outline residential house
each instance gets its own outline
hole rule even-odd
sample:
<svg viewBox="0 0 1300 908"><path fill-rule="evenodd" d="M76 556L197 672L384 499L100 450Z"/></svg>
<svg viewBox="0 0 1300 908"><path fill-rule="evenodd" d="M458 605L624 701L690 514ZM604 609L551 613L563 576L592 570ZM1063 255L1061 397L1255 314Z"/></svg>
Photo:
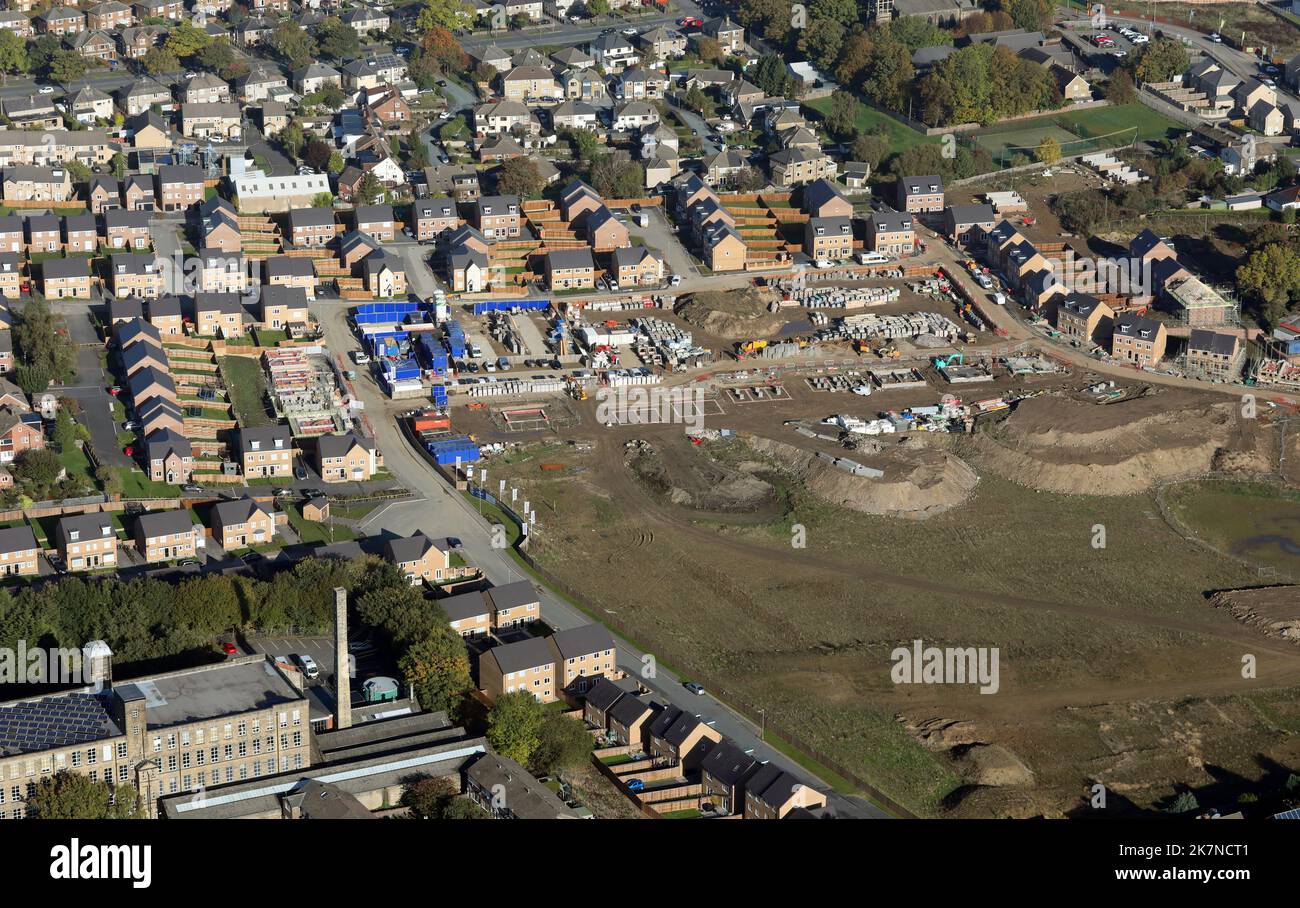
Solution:
<svg viewBox="0 0 1300 908"><path fill-rule="evenodd" d="M121 188L116 178L108 174L92 174L87 186L87 200L90 211L93 215L99 215L111 209L118 209L121 205Z"/></svg>
<svg viewBox="0 0 1300 908"><path fill-rule="evenodd" d="M48 299L91 299L91 279L87 259L80 257L65 259L48 259L41 263L42 281L42 291Z"/></svg>
<svg viewBox="0 0 1300 908"><path fill-rule="evenodd" d="M916 248L915 221L910 213L890 212L873 212L867 220L866 245L871 250L895 257L913 254Z"/></svg>
<svg viewBox="0 0 1300 908"><path fill-rule="evenodd" d="M127 390L137 410L153 398L162 398L177 403L177 395L174 381L167 370L151 366L146 366L127 378Z"/></svg>
<svg viewBox="0 0 1300 908"><path fill-rule="evenodd" d="M183 332L183 319L180 299L176 296L161 296L150 301L148 307L148 323L157 329L160 336L180 336Z"/></svg>
<svg viewBox="0 0 1300 908"><path fill-rule="evenodd" d="M550 250L545 256L545 269L548 290L594 289L595 267L590 248L562 250Z"/></svg>
<svg viewBox="0 0 1300 908"><path fill-rule="evenodd" d="M368 481L377 473L380 459L373 440L349 431L341 435L325 435L318 438L317 457L318 472L324 482Z"/></svg>
<svg viewBox="0 0 1300 908"><path fill-rule="evenodd" d="M292 288L301 291L307 299L315 300L317 279L313 259L301 256L277 255L266 258L263 263L263 268L267 289L274 287Z"/></svg>
<svg viewBox="0 0 1300 908"><path fill-rule="evenodd" d="M4 168L0 183L0 191L5 201L38 201L56 203L71 201L73 197L73 188L69 171L63 167L50 167L19 165Z"/></svg>
<svg viewBox="0 0 1300 908"><path fill-rule="evenodd" d="M964 204L948 206L944 210L943 230L946 236L960 247L975 243L983 243L984 235L993 228L998 219L992 205L982 204Z"/></svg>
<svg viewBox="0 0 1300 908"><path fill-rule="evenodd" d="M1196 328L1191 330L1185 357L1185 369L1188 375L1197 379L1218 382L1233 382L1239 378L1245 357L1245 345L1238 335Z"/></svg>
<svg viewBox="0 0 1300 908"><path fill-rule="evenodd" d="M738 231L730 224L720 221L712 224L705 228L701 236L705 262L713 273L745 270L747 258L747 248Z"/></svg>
<svg viewBox="0 0 1300 908"><path fill-rule="evenodd" d="M927 175L912 177L900 177L897 186L898 210L913 214L932 213L941 212L945 206L944 186L940 177L936 175Z"/></svg>
<svg viewBox="0 0 1300 908"><path fill-rule="evenodd" d="M90 125L101 120L107 121L112 119L114 112L114 103L112 97L104 92L88 85L81 88L72 98L71 107L72 116L79 122L86 125Z"/></svg>
<svg viewBox="0 0 1300 908"><path fill-rule="evenodd" d="M412 205L413 226L415 239L420 242L431 242L455 230L459 225L460 221L454 200L445 197L416 200Z"/></svg>
<svg viewBox="0 0 1300 908"><path fill-rule="evenodd" d="M618 745L642 749L649 748L649 731L657 714L657 705L642 697L628 695L620 698L606 713L608 733Z"/></svg>
<svg viewBox="0 0 1300 908"><path fill-rule="evenodd" d="M62 250L63 246L61 219L57 215L49 214L47 215L30 215L25 219L26 237L26 249L31 254L56 252Z"/></svg>
<svg viewBox="0 0 1300 908"><path fill-rule="evenodd" d="M367 256L361 263L363 286L376 298L405 298L407 291L405 266L402 258L394 253L386 250L379 250Z"/></svg>
<svg viewBox="0 0 1300 908"><path fill-rule="evenodd" d="M232 102L213 102L209 103L188 102L181 104L181 132L186 138L207 139L219 144L238 140L242 135L242 114L238 105Z"/></svg>
<svg viewBox="0 0 1300 908"><path fill-rule="evenodd" d="M155 179L153 175L137 174L128 174L123 185L122 194L124 208L132 212L151 212L158 208L158 196L154 185Z"/></svg>
<svg viewBox="0 0 1300 908"><path fill-rule="evenodd" d="M292 465L293 451L291 434L288 426L242 427L239 431L239 446L242 472L246 478L269 477L291 477L293 473Z"/></svg>
<svg viewBox="0 0 1300 908"><path fill-rule="evenodd" d="M391 242L395 239L396 229L396 223L392 207L388 205L365 205L355 208L355 227L357 231L364 233L380 242Z"/></svg>
<svg viewBox="0 0 1300 908"><path fill-rule="evenodd" d="M31 576L39 573L39 546L30 527L22 525L0 529L0 576Z"/></svg>
<svg viewBox="0 0 1300 908"><path fill-rule="evenodd" d="M540 598L529 580L522 580L489 588L486 592L493 608L493 626L499 629L531 623L540 619Z"/></svg>
<svg viewBox="0 0 1300 908"><path fill-rule="evenodd" d="M1079 342L1086 347L1104 342L1109 335L1115 312L1107 304L1092 296L1080 293L1069 294L1058 306L1056 328L1065 339Z"/></svg>
<svg viewBox="0 0 1300 908"><path fill-rule="evenodd" d="M713 747L700 763L701 801L713 805L713 814L719 816L743 815L745 799L745 784L762 767L756 758L742 750L729 740L722 740Z"/></svg>
<svg viewBox="0 0 1300 908"><path fill-rule="evenodd" d="M530 693L541 703L551 703L558 699L556 681L556 654L547 639L539 637L531 637L492 648L479 655L479 686L489 700L494 702L505 694L521 691Z"/></svg>
<svg viewBox="0 0 1300 908"><path fill-rule="evenodd" d="M27 411L5 406L0 408L0 463L10 463L28 450L45 450L46 442L39 414L34 415Z"/></svg>
<svg viewBox="0 0 1300 908"><path fill-rule="evenodd" d="M200 292L195 295L194 309L195 313L194 332L201 337L239 337L245 334L245 311L239 294L234 292Z"/></svg>
<svg viewBox="0 0 1300 908"><path fill-rule="evenodd" d="M215 294L242 294L248 290L248 277L245 258L242 252L234 253L218 249L200 248L197 254L197 289L200 293Z"/></svg>
<svg viewBox="0 0 1300 908"><path fill-rule="evenodd" d="M487 239L500 239L520 236L520 199L516 196L485 196L476 200L470 207L469 223Z"/></svg>
<svg viewBox="0 0 1300 908"><path fill-rule="evenodd" d="M338 231L332 209L311 207L294 209L289 212L288 223L289 230L287 238L292 245L299 247L318 247L327 245L334 239Z"/></svg>
<svg viewBox="0 0 1300 908"><path fill-rule="evenodd" d="M275 537L275 518L269 507L250 498L244 498L233 501L220 501L210 510L210 527L212 536L224 550L228 551L270 543Z"/></svg>
<svg viewBox="0 0 1300 908"><path fill-rule="evenodd" d="M826 806L826 795L800 782L789 773L770 763L766 763L750 777L745 787L744 818L749 819L782 819L795 810L810 810Z"/></svg>
<svg viewBox="0 0 1300 908"><path fill-rule="evenodd" d="M811 150L804 148L786 148L769 156L768 160L770 177L774 185L783 188L793 187L805 183L834 176L837 168L834 159L819 150Z"/></svg>
<svg viewBox="0 0 1300 908"><path fill-rule="evenodd" d="M114 253L110 258L108 271L110 287L116 296L125 297L155 298L162 294L163 286L163 274L154 256L131 253Z"/></svg>
<svg viewBox="0 0 1300 908"><path fill-rule="evenodd" d="M675 706L669 705L655 718L650 727L648 752L656 767L680 767L681 773L691 773L698 768L711 749L722 740L721 733L698 717Z"/></svg>
<svg viewBox="0 0 1300 908"><path fill-rule="evenodd" d="M803 186L800 209L812 218L839 217L850 218L853 213L853 205L845 196L839 186L827 179L820 179Z"/></svg>
<svg viewBox="0 0 1300 908"><path fill-rule="evenodd" d="M1111 355L1116 359L1146 368L1154 368L1163 359L1167 342L1167 332L1163 323L1132 313L1122 313L1114 316L1111 337Z"/></svg>
<svg viewBox="0 0 1300 908"><path fill-rule="evenodd" d="M200 167L188 165L164 165L156 172L156 195L158 206L164 211L179 211L204 200L205 192L205 175Z"/></svg>
<svg viewBox="0 0 1300 908"><path fill-rule="evenodd" d="M638 131L647 126L656 124L660 122L660 117L657 109L651 104L645 101L630 101L619 105L614 110L612 127L616 131L627 132Z"/></svg>
<svg viewBox="0 0 1300 908"><path fill-rule="evenodd" d="M556 683L559 689L573 696L582 697L590 687L603 677L613 678L619 675L614 642L610 632L603 625L594 623L556 632L547 639L555 654L556 668Z"/></svg>
<svg viewBox="0 0 1300 908"><path fill-rule="evenodd" d="M662 283L664 275L664 264L661 258L642 245L627 245L615 249L612 256L612 272L620 289L635 287L656 287Z"/></svg>
<svg viewBox="0 0 1300 908"><path fill-rule="evenodd" d="M150 213L146 210L132 210L112 209L104 212L103 219L106 246L113 249L146 249L152 244L149 231Z"/></svg>
<svg viewBox="0 0 1300 908"><path fill-rule="evenodd" d="M270 285L262 288L259 299L261 327L273 330L280 330L292 325L304 325L309 321L308 294L307 290L298 286Z"/></svg>
<svg viewBox="0 0 1300 908"><path fill-rule="evenodd" d="M700 33L716 40L725 52L732 54L740 53L744 47L744 31L742 27L734 22L727 16L705 20Z"/></svg>
<svg viewBox="0 0 1300 908"><path fill-rule="evenodd" d="M44 34L70 37L86 29L86 17L80 10L67 6L56 5L33 18L37 31Z"/></svg>
<svg viewBox="0 0 1300 908"><path fill-rule="evenodd" d="M188 439L179 433L169 428L163 428L151 433L145 440L145 464L151 480L178 486L189 481L194 470L194 463L192 447Z"/></svg>
<svg viewBox="0 0 1300 908"><path fill-rule="evenodd" d="M853 236L852 223L850 217L811 217L804 226L803 252L816 262L824 261L837 262L850 258L853 250Z"/></svg>
<svg viewBox="0 0 1300 908"><path fill-rule="evenodd" d="M61 517L56 524L56 546L60 557L69 572L94 570L100 567L117 567L117 538L112 519L108 513L100 512Z"/></svg>
<svg viewBox="0 0 1300 908"><path fill-rule="evenodd" d="M191 511L183 508L174 510L149 512L139 516L134 523L134 538L137 549L147 563L165 562L195 557L202 528L191 520Z"/></svg>
<svg viewBox="0 0 1300 908"><path fill-rule="evenodd" d="M385 557L401 571L412 585L422 582L437 583L447 578L450 567L450 552L444 541L440 544L420 531L411 536L404 538L390 538L385 543Z"/></svg>

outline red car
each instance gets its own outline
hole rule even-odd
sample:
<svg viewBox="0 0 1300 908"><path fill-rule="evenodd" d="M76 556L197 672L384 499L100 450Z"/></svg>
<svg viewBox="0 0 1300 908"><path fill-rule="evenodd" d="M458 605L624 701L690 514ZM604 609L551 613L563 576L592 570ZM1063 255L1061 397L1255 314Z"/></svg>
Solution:
<svg viewBox="0 0 1300 908"><path fill-rule="evenodd" d="M108 393L113 396L118 396L122 389L118 386L113 386L108 388Z"/></svg>
<svg viewBox="0 0 1300 908"><path fill-rule="evenodd" d="M222 645L223 652L227 655L236 655L239 651L237 646L230 642L224 642Z"/></svg>
<svg viewBox="0 0 1300 908"><path fill-rule="evenodd" d="M688 16L681 19L678 24L684 28L702 28L703 22L701 18Z"/></svg>
<svg viewBox="0 0 1300 908"><path fill-rule="evenodd" d="M134 446L129 445L123 448L124 455L130 458L134 456Z"/></svg>

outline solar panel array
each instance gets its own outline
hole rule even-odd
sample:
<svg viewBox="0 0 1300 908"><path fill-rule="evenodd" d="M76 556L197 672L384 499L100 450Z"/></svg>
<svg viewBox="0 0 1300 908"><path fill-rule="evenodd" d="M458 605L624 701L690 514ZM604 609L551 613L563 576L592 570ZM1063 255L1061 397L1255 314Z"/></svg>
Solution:
<svg viewBox="0 0 1300 908"><path fill-rule="evenodd" d="M1300 819L1300 808L1294 808L1274 815L1270 818L1275 819Z"/></svg>
<svg viewBox="0 0 1300 908"><path fill-rule="evenodd" d="M20 703L13 706L0 708L0 751L8 754L35 752L55 747L96 740L117 732L111 716L97 697L86 694L76 693Z"/></svg>

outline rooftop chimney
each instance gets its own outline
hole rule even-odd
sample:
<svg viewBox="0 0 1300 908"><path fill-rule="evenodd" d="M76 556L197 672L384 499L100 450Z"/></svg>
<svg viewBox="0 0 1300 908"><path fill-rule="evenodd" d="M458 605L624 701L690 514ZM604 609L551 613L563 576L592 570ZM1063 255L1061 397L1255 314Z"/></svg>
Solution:
<svg viewBox="0 0 1300 908"><path fill-rule="evenodd" d="M347 594L344 588L335 588L335 651L336 706L335 729L348 729L352 723L350 697L351 665L348 650Z"/></svg>
<svg viewBox="0 0 1300 908"><path fill-rule="evenodd" d="M85 679L88 684L98 689L109 690L112 685L112 651L106 642L102 640L96 640L86 643L83 649Z"/></svg>

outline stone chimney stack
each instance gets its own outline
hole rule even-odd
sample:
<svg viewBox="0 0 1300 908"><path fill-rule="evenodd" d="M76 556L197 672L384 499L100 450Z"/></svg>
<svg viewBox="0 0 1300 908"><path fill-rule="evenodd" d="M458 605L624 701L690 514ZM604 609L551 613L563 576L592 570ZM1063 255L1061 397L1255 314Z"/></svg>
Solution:
<svg viewBox="0 0 1300 908"><path fill-rule="evenodd" d="M351 666L348 649L347 592L342 588L335 588L335 652L336 706L335 729L347 729L352 725L351 708Z"/></svg>
<svg viewBox="0 0 1300 908"><path fill-rule="evenodd" d="M95 640L87 643L83 648L82 654L84 663L83 669L86 683L104 690L109 690L112 686L112 650L104 640Z"/></svg>

